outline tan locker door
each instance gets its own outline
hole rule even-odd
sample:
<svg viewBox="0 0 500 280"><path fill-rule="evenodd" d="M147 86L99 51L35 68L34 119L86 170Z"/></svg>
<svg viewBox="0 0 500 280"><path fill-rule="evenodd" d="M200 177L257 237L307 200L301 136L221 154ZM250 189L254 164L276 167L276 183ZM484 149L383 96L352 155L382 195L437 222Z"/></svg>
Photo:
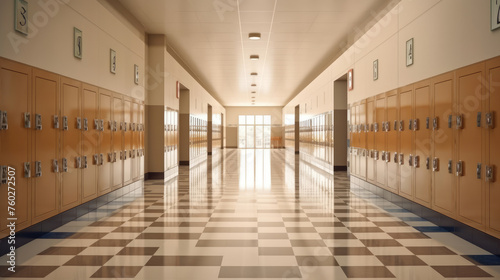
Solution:
<svg viewBox="0 0 500 280"><path fill-rule="evenodd" d="M174 156L174 165L176 168L179 164L179 112L176 110L174 113L174 127L175 125L174 134L174 145L175 149Z"/></svg>
<svg viewBox="0 0 500 280"><path fill-rule="evenodd" d="M488 89L489 99L488 106L489 104L488 112L493 114L493 124L492 128L488 128L489 136L489 149L487 150L489 159L488 165L493 166L493 180L488 183L488 207L487 211L489 227L497 233L497 238L500 233L500 177L498 176L500 167L500 58L496 58L487 62L486 72L488 83ZM485 167L483 167L482 173L482 177L485 178ZM483 126L487 126L485 120L482 120Z"/></svg>
<svg viewBox="0 0 500 280"><path fill-rule="evenodd" d="M98 154L98 146L99 134L94 125L94 120L99 118L98 101L98 88L87 84L83 84L82 91L82 121L87 123L87 128L82 131L82 155L87 157L87 168L83 169L82 180L82 202L89 201L97 196L97 183L98 161L95 161L94 156Z"/></svg>
<svg viewBox="0 0 500 280"><path fill-rule="evenodd" d="M99 89L99 116L97 120L98 123L103 122L103 127L101 128L99 123L97 128L94 121L93 129L98 131L99 135L99 155L98 159L100 164L98 170L98 191L99 195L109 192L111 190L113 177L112 174L113 171L112 166L113 155L112 144L112 129L114 129L114 124L112 116L112 108L113 104L112 93L103 89Z"/></svg>
<svg viewBox="0 0 500 280"><path fill-rule="evenodd" d="M132 104L132 132L131 130L132 136L132 178L135 182L139 177L139 172L140 170L138 153L139 145L139 130L138 132L139 115L140 111L138 103L134 101Z"/></svg>
<svg viewBox="0 0 500 280"><path fill-rule="evenodd" d="M139 163L140 167L139 170L140 178L144 178L144 164L145 148L144 142L145 140L144 135L146 127L145 126L145 113L144 104L142 103L140 104L139 119L139 123L141 124L140 139L139 149L141 149Z"/></svg>
<svg viewBox="0 0 500 280"><path fill-rule="evenodd" d="M52 166L53 160L60 159L58 151L59 150L60 136L59 129L54 128L54 116L59 116L59 125L61 125L61 121L59 105L59 76L39 69L33 69L33 99L34 103L32 123L33 133L34 131L33 143L32 174L33 223L37 223L54 215L59 212L60 187L59 178L59 173L55 173ZM36 130L36 115L40 115L42 120L42 125L41 130ZM36 162L41 163L41 175L36 178Z"/></svg>
<svg viewBox="0 0 500 280"><path fill-rule="evenodd" d="M351 132L351 152L350 156L351 160L350 164L351 170L351 175L356 175L357 177L357 158L356 154L358 147L358 139L359 139L357 134L357 104L352 104L350 112L351 116L350 121L352 129Z"/></svg>
<svg viewBox="0 0 500 280"><path fill-rule="evenodd" d="M457 176L458 184L458 215L464 222L478 226L483 225L485 221L485 190L481 178L477 178L477 165L484 162L482 155L482 143L483 141L481 124L477 125L477 115L483 111L481 98L483 98L486 88L481 84L484 79L484 63L480 63L457 71L457 79L458 107L457 118L453 120L457 127L458 139L458 146L457 165L462 164L462 176ZM461 115L462 117L462 129L456 122ZM457 172L456 168L457 166L453 166L454 172Z"/></svg>
<svg viewBox="0 0 500 280"><path fill-rule="evenodd" d="M428 80L415 84L415 118L418 122L418 127L415 132L415 147L414 154L419 160L418 166L414 166L415 172L415 201L430 208L431 206L431 188L432 184L431 177L432 173L431 140L432 119L431 116L431 92L430 81ZM427 122L429 122L429 126L427 126ZM427 167L427 160L429 164Z"/></svg>
<svg viewBox="0 0 500 280"><path fill-rule="evenodd" d="M124 167L123 162L124 155L123 150L124 126L124 104L121 96L117 95L113 97L113 109L112 114L114 122L118 125L116 131L113 131L113 157L117 156L116 157L116 161L112 164L113 184L113 189L119 188L123 186L123 175Z"/></svg>
<svg viewBox="0 0 500 280"><path fill-rule="evenodd" d="M27 66L6 60L0 58L0 110L7 112L8 120L8 130L0 130L0 165L7 166L15 169L15 185L4 184L0 185L0 238L7 236L9 232L7 225L11 222L6 219L13 216L8 214L8 206L9 188L15 187L15 205L16 231L28 227L31 223L31 179L25 178L23 169L25 162L31 163L31 145L30 147L31 128L25 128L23 116L24 113L31 113L31 68ZM31 115L31 127L33 127L33 115Z"/></svg>
<svg viewBox="0 0 500 280"><path fill-rule="evenodd" d="M366 122L369 126L367 134L366 146L367 152L367 180L372 183L375 183L376 177L376 171L375 166L376 168L376 162L372 156L375 149L375 133L373 129L373 126L375 122L375 99L371 98L367 100L366 107Z"/></svg>
<svg viewBox="0 0 500 280"><path fill-rule="evenodd" d="M437 121L437 128L433 130L434 156L433 158L437 159L437 170L433 172L433 209L449 215L456 213L456 192L455 175L449 172L448 167L450 159L453 167L454 145L453 129L449 127L448 122L449 116L453 116L454 86L454 73L447 73L433 79L432 82L433 107L434 109L433 116Z"/></svg>
<svg viewBox="0 0 500 280"><path fill-rule="evenodd" d="M414 193L413 180L413 128L413 114L412 110L413 90L413 86L412 85L400 89L399 98L399 104L400 108L399 119L401 121L399 134L400 146L399 152L403 155L403 163L399 162L400 190L399 194L404 197L413 200ZM410 121L411 123L411 129L410 129Z"/></svg>
<svg viewBox="0 0 500 280"><path fill-rule="evenodd" d="M366 137L365 126L367 122L366 121L366 100L363 100L358 106L358 112L359 122L361 126L361 131L359 135L359 141L361 150L358 156L359 174L362 179L366 180L366 164L367 160L366 145Z"/></svg>
<svg viewBox="0 0 500 280"><path fill-rule="evenodd" d="M126 98L123 102L124 132L123 130L124 142L124 151L123 170L124 186L132 182L132 159L131 154L133 138L132 131L130 125L132 122L132 102Z"/></svg>
<svg viewBox="0 0 500 280"><path fill-rule="evenodd" d="M376 122L378 126L378 130L375 134L375 148L378 153L378 160L376 160L376 184L382 187L385 187L387 182L387 164L382 158L383 153L387 151L386 143L387 133L383 129L383 124L387 121L386 112L386 99L384 95L380 95L376 97L375 106Z"/></svg>
<svg viewBox="0 0 500 280"><path fill-rule="evenodd" d="M398 193L399 183L399 168L398 164L399 154L397 159L395 160L396 153L399 153L398 144L398 129L399 125L398 110L398 97L396 91L392 91L387 94L387 120L389 123L390 129L387 133L387 151L390 152L390 160L387 166L387 188L394 193ZM397 122L395 127L395 122Z"/></svg>
<svg viewBox="0 0 500 280"><path fill-rule="evenodd" d="M61 125L60 129L61 133L61 162L67 159L67 171L60 169L61 177L61 212L81 204L81 168L82 164L81 151L81 127L82 123L81 116L80 96L81 92L81 83L77 81L66 78L61 78ZM63 126L67 119L67 129ZM77 123L79 119L80 124Z"/></svg>

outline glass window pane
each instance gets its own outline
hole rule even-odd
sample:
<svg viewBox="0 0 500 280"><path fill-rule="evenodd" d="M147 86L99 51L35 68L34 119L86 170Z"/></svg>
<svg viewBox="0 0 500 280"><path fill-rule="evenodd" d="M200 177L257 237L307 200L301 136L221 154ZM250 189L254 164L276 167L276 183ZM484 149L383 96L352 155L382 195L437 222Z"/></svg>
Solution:
<svg viewBox="0 0 500 280"><path fill-rule="evenodd" d="M269 115L265 115L264 118L264 124L269 125L271 125L271 116Z"/></svg>
<svg viewBox="0 0 500 280"><path fill-rule="evenodd" d="M246 147L249 148L254 148L254 126L246 126Z"/></svg>
<svg viewBox="0 0 500 280"><path fill-rule="evenodd" d="M252 115L248 115L246 119L247 120L247 124L254 124L254 116Z"/></svg>
<svg viewBox="0 0 500 280"><path fill-rule="evenodd" d="M241 148L246 148L246 126L239 126L238 137L239 141L238 142L238 147Z"/></svg>
<svg viewBox="0 0 500 280"><path fill-rule="evenodd" d="M246 122L245 121L245 117L247 116L243 115L240 115L239 118L239 124L242 125L243 123L243 126Z"/></svg>
<svg viewBox="0 0 500 280"><path fill-rule="evenodd" d="M258 148L264 148L263 130L263 126L259 125L261 126L255 126L255 147Z"/></svg>
<svg viewBox="0 0 500 280"><path fill-rule="evenodd" d="M265 126L263 127L264 129L264 148L270 148L271 146L271 127L269 126Z"/></svg>
<svg viewBox="0 0 500 280"><path fill-rule="evenodd" d="M255 116L255 124L263 124L263 117L262 115L259 115Z"/></svg>

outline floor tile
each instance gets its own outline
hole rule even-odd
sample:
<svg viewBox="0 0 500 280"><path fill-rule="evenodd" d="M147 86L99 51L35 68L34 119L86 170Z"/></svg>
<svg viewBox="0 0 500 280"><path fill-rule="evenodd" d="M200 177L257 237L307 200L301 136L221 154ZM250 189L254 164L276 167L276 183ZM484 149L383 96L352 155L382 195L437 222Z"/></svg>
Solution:
<svg viewBox="0 0 500 280"><path fill-rule="evenodd" d="M220 268L219 278L300 278L301 274L298 267L268 267L264 266L254 267L250 267L242 266L244 267L230 266L224 266Z"/></svg>

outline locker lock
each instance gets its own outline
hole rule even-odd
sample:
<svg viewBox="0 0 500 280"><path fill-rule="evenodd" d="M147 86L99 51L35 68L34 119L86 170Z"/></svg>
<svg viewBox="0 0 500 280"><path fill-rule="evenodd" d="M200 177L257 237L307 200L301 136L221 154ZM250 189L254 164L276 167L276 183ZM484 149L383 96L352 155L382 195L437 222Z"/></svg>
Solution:
<svg viewBox="0 0 500 280"><path fill-rule="evenodd" d="M116 121L113 122L113 126L112 130L116 132L117 130L117 126L118 126Z"/></svg>
<svg viewBox="0 0 500 280"><path fill-rule="evenodd" d="M404 154L400 153L399 156L399 163L400 165L404 165Z"/></svg>
<svg viewBox="0 0 500 280"><path fill-rule="evenodd" d="M448 171L451 175L453 173L452 168L452 160L449 160L448 163Z"/></svg>
<svg viewBox="0 0 500 280"><path fill-rule="evenodd" d="M42 170L41 161L35 161L35 177L41 177L42 175Z"/></svg>
<svg viewBox="0 0 500 280"><path fill-rule="evenodd" d="M394 163L398 163L399 161L398 157L398 153L396 151L394 154Z"/></svg>
<svg viewBox="0 0 500 280"><path fill-rule="evenodd" d="M398 130L398 121L396 120L394 120L394 127L393 125L394 129L393 127L394 131L396 131Z"/></svg>
<svg viewBox="0 0 500 280"><path fill-rule="evenodd" d="M99 165L99 158L98 154L95 154L93 155L94 165Z"/></svg>
<svg viewBox="0 0 500 280"><path fill-rule="evenodd" d="M112 162L110 163L114 162L113 159L113 153L108 153L108 162Z"/></svg>
<svg viewBox="0 0 500 280"><path fill-rule="evenodd" d="M410 153L408 162L409 166L413 166L414 160L413 159L413 155L411 154Z"/></svg>
<svg viewBox="0 0 500 280"><path fill-rule="evenodd" d="M76 157L75 160L75 168L80 169L81 169L82 165L81 157Z"/></svg>
<svg viewBox="0 0 500 280"><path fill-rule="evenodd" d="M476 173L477 179L481 179L482 165L483 164L479 163L477 165Z"/></svg>
<svg viewBox="0 0 500 280"><path fill-rule="evenodd" d="M67 160L68 159L64 158L62 160L62 172L68 172L68 165Z"/></svg>
<svg viewBox="0 0 500 280"><path fill-rule="evenodd" d="M83 120L83 129L84 131L88 131L88 120L89 119L85 118Z"/></svg>
<svg viewBox="0 0 500 280"><path fill-rule="evenodd" d="M7 184L8 180L7 181L8 175L8 167L6 166L0 166L0 184Z"/></svg>
<svg viewBox="0 0 500 280"><path fill-rule="evenodd" d="M462 161L458 161L456 164L456 176L463 176L463 163Z"/></svg>
<svg viewBox="0 0 500 280"><path fill-rule="evenodd" d="M84 169L88 168L87 156L83 156L82 160L83 160L82 168Z"/></svg>
<svg viewBox="0 0 500 280"><path fill-rule="evenodd" d="M39 114L35 114L35 129L38 130L42 130L42 116Z"/></svg>
<svg viewBox="0 0 500 280"><path fill-rule="evenodd" d="M99 121L99 129L100 131L104 131L104 121L105 120L101 119Z"/></svg>
<svg viewBox="0 0 500 280"><path fill-rule="evenodd" d="M433 170L434 172L439 171L439 160L438 158L434 158L433 161Z"/></svg>
<svg viewBox="0 0 500 280"><path fill-rule="evenodd" d="M7 111L0 111L0 129L3 130L8 130L8 116Z"/></svg>
<svg viewBox="0 0 500 280"><path fill-rule="evenodd" d="M113 162L112 160L113 163L117 162L117 154L115 151L113 154Z"/></svg>
<svg viewBox="0 0 500 280"><path fill-rule="evenodd" d="M438 117L435 117L433 120L433 130L437 130L438 129L438 125L439 121Z"/></svg>
<svg viewBox="0 0 500 280"><path fill-rule="evenodd" d="M81 130L82 128L82 121L80 117L77 117L76 120L76 129L77 129Z"/></svg>
<svg viewBox="0 0 500 280"><path fill-rule="evenodd" d="M414 119L413 122L413 130L415 131L419 130L419 119Z"/></svg>
<svg viewBox="0 0 500 280"><path fill-rule="evenodd" d="M486 124L487 128L494 128L494 116L493 112L490 112L485 114Z"/></svg>
<svg viewBox="0 0 500 280"><path fill-rule="evenodd" d="M390 156L390 152L386 151L385 154L386 152L385 161L386 163L390 162L391 158Z"/></svg>
<svg viewBox="0 0 500 280"><path fill-rule="evenodd" d="M413 130L413 119L410 119L409 122L408 128L409 130Z"/></svg>
<svg viewBox="0 0 500 280"><path fill-rule="evenodd" d="M379 159L379 152L378 151L374 151L374 159L377 160Z"/></svg>
<svg viewBox="0 0 500 280"><path fill-rule="evenodd" d="M458 129L462 129L463 127L463 115L457 115L456 118L456 128Z"/></svg>
<svg viewBox="0 0 500 280"><path fill-rule="evenodd" d="M430 159L428 156L426 159L426 169L429 170L430 168Z"/></svg>
<svg viewBox="0 0 500 280"><path fill-rule="evenodd" d="M68 120L67 116L63 116L62 119L62 124L63 128L61 128L65 131L69 130L68 129Z"/></svg>
<svg viewBox="0 0 500 280"><path fill-rule="evenodd" d="M374 126L373 130L376 132L380 131L379 130L379 126L378 123L376 123L372 126Z"/></svg>
<svg viewBox="0 0 500 280"><path fill-rule="evenodd" d="M53 161L53 172L55 173L59 173L59 166L58 161L59 160L55 159Z"/></svg>
<svg viewBox="0 0 500 280"><path fill-rule="evenodd" d="M401 120L399 123L399 131L404 131L404 120Z"/></svg>
<svg viewBox="0 0 500 280"><path fill-rule="evenodd" d="M420 167L419 166L419 162L420 164L419 160L419 156L417 155L414 156L414 161L413 166L416 168Z"/></svg>
<svg viewBox="0 0 500 280"><path fill-rule="evenodd" d="M430 129L430 119L428 116L426 119L426 129Z"/></svg>
<svg viewBox="0 0 500 280"><path fill-rule="evenodd" d="M100 130L99 124L99 120L98 119L94 119L94 129L96 130Z"/></svg>
<svg viewBox="0 0 500 280"><path fill-rule="evenodd" d="M31 117L29 112L25 112L24 115L24 127L27 128L31 128Z"/></svg>
<svg viewBox="0 0 500 280"><path fill-rule="evenodd" d="M24 173L24 178L30 178L31 176L31 167L29 162L25 162L23 165Z"/></svg>
<svg viewBox="0 0 500 280"><path fill-rule="evenodd" d="M100 162L101 167L104 163L104 154L101 153L99 156Z"/></svg>
<svg viewBox="0 0 500 280"><path fill-rule="evenodd" d="M486 166L486 172L485 176L486 182L493 182L495 181L494 174L494 166Z"/></svg>
<svg viewBox="0 0 500 280"><path fill-rule="evenodd" d="M113 130L113 123L110 119L108 122L108 128L110 131Z"/></svg>

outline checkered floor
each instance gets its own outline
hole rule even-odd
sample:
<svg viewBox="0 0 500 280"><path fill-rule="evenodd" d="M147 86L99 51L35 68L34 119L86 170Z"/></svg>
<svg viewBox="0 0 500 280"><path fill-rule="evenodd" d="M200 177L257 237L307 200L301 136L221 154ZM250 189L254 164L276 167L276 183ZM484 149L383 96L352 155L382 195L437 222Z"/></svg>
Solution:
<svg viewBox="0 0 500 280"><path fill-rule="evenodd" d="M341 172L330 176L282 150L224 150L221 155L190 169L181 168L178 177L168 182L146 180L144 188L108 204L93 212L67 224L18 249L16 273L11 273L1 266L0 278L15 277L19 279L86 279L90 278L113 279L282 279L426 279L500 279L500 257L495 256L447 232L431 223L355 186L351 186L346 174ZM1 256L0 264L5 265L8 256Z"/></svg>

